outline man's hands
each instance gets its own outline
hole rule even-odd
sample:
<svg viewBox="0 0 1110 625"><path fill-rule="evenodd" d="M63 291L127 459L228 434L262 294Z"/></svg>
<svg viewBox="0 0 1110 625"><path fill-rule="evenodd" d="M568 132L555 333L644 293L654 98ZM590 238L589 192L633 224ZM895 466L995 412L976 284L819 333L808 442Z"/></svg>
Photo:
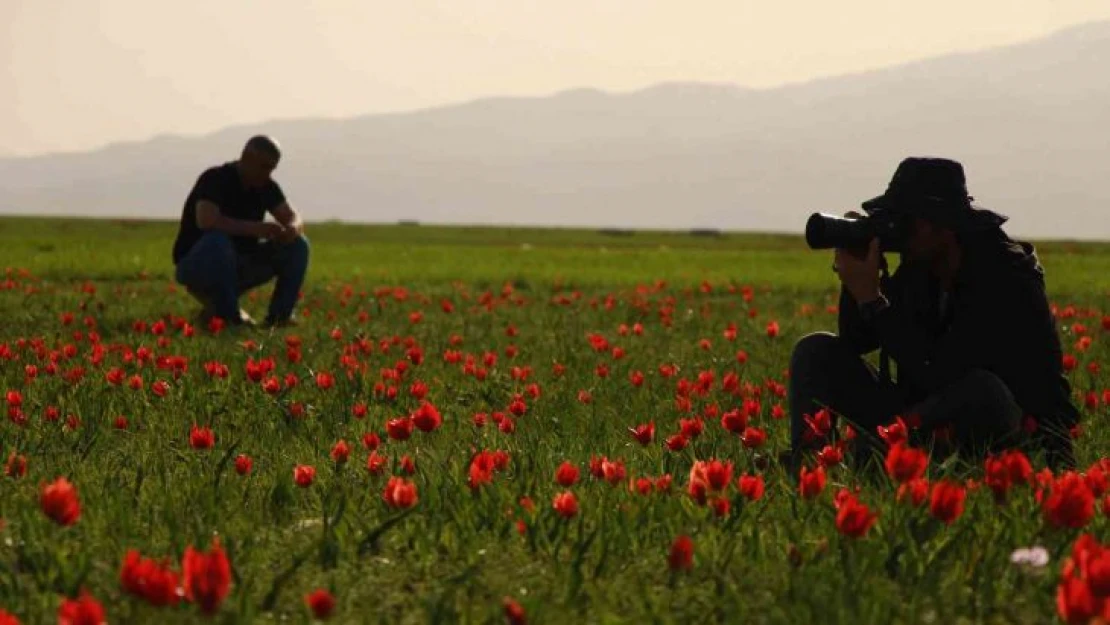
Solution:
<svg viewBox="0 0 1110 625"><path fill-rule="evenodd" d="M259 238L276 241L281 241L285 235L286 227L274 222L262 222L258 224L257 236Z"/></svg>
<svg viewBox="0 0 1110 625"><path fill-rule="evenodd" d="M292 242L304 233L304 224L296 210L291 207L288 202L284 201L269 211L284 230L279 236L273 239L282 244L287 244Z"/></svg>
<svg viewBox="0 0 1110 625"><path fill-rule="evenodd" d="M842 283L857 304L864 304L877 300L881 295L880 291L879 270L881 255L879 251L879 243L877 238L872 238L865 254L861 256L857 251L841 249L836 249L834 259L834 269L840 277ZM862 217L858 212L850 211L844 215L848 218L857 218Z"/></svg>
<svg viewBox="0 0 1110 625"><path fill-rule="evenodd" d="M262 222L257 225L258 230L256 234L258 238L276 242L283 245L293 242L302 232L302 228L298 227L300 225L287 226L274 222Z"/></svg>
<svg viewBox="0 0 1110 625"><path fill-rule="evenodd" d="M218 206L209 201L199 200L196 207L196 224L202 230L218 230L237 237L251 237L273 241L284 245L292 242L304 232L303 223L296 214L289 208L279 216L290 221L283 223L280 218L277 222L259 222L226 217L222 215Z"/></svg>
<svg viewBox="0 0 1110 625"><path fill-rule="evenodd" d="M281 226L282 230L280 235L275 239L282 244L288 244L292 242L301 235L303 229L297 224L289 226Z"/></svg>
<svg viewBox="0 0 1110 625"><path fill-rule="evenodd" d="M834 263L842 283L858 304L865 304L876 300L880 297L879 268L879 243L877 238L873 238L870 243L865 257L861 258L849 250L836 249Z"/></svg>

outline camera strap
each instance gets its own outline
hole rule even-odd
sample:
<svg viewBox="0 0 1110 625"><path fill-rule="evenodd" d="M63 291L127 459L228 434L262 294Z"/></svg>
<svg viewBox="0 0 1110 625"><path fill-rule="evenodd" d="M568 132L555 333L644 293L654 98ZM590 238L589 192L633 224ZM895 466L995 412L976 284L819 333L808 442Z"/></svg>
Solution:
<svg viewBox="0 0 1110 625"><path fill-rule="evenodd" d="M889 367L889 356L885 350L881 350L879 358L879 379L884 385L891 386L893 385L891 378Z"/></svg>
<svg viewBox="0 0 1110 625"><path fill-rule="evenodd" d="M879 369L878 373L880 382L885 385L889 386L893 385L890 372L890 359L886 349L880 349L879 358ZM885 258L881 258L880 263L880 281L881 289L885 292L889 292L888 288L890 280L889 271Z"/></svg>

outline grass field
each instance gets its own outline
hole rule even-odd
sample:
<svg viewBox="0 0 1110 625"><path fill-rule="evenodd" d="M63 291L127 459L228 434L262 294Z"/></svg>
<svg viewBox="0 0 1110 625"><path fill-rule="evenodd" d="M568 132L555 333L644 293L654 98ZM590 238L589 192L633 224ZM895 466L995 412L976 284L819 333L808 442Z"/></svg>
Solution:
<svg viewBox="0 0 1110 625"><path fill-rule="evenodd" d="M171 280L170 252L175 223L0 219L0 388L9 418L0 424L0 607L26 623L55 622L65 598L88 592L112 623L311 622L306 596L322 588L335 600L332 622L599 623L739 622L766 623L1056 623L1061 567L1082 532L1107 537L1105 479L1096 463L1107 453L1110 382L1093 368L1110 354L1110 244L1038 243L1065 350L1079 363L1070 375L1085 416L1077 444L1082 476L1015 486L1001 503L983 483L983 470L936 458L927 471L930 488L966 489L966 504L950 525L937 519L935 505L899 500L891 480L830 463L822 492L808 499L769 457L786 446L784 370L793 342L806 332L836 327L830 255L808 251L800 238L776 235L635 233L412 226L311 225L312 262L298 329L277 331L191 328L196 306ZM1059 527L1043 503L1062 494L1094 501L1093 516L1077 527ZM742 437L722 427L722 415L736 409L754 430ZM703 431L674 452L664 442L700 418ZM1013 564L1015 549L1044 547L1047 564ZM183 554L207 550L217 539L231 568L223 581L217 559ZM711 480L705 503L690 495L691 469ZM262 314L269 291L266 287L243 298L250 312ZM574 484L556 484L557 469L567 461L581 474ZM79 517L65 488L42 489L62 476L76 488ZM841 487L853 488L866 510L836 501ZM693 543L690 566L671 548L681 536ZM656 430L642 445L629 430L651 422ZM140 567L124 562L131 549L155 561ZM188 578L191 600L173 593Z"/></svg>

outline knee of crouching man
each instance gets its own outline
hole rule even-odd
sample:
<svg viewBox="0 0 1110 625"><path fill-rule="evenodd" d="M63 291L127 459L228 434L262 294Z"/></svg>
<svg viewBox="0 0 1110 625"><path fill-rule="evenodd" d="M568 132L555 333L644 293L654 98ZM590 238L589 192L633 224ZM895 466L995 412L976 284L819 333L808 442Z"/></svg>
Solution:
<svg viewBox="0 0 1110 625"><path fill-rule="evenodd" d="M235 261L235 248L231 238L226 232L212 230L204 233L195 245L205 250L209 254L216 256L222 260L232 263Z"/></svg>
<svg viewBox="0 0 1110 625"><path fill-rule="evenodd" d="M842 348L841 339L835 334L828 332L816 332L801 337L794 345L791 358L791 368L798 364L815 360L825 360L828 354Z"/></svg>
<svg viewBox="0 0 1110 625"><path fill-rule="evenodd" d="M305 259L309 258L310 252L310 246L308 238L304 234L300 235L289 244L291 247L294 254Z"/></svg>
<svg viewBox="0 0 1110 625"><path fill-rule="evenodd" d="M986 393L1007 395L1011 394L1010 390L1002 380L995 374L989 371L982 369L972 369L963 377L962 382L965 385Z"/></svg>
<svg viewBox="0 0 1110 625"><path fill-rule="evenodd" d="M231 246L232 244L230 236L226 232L215 230L208 230L203 233L197 243L203 243L214 246Z"/></svg>

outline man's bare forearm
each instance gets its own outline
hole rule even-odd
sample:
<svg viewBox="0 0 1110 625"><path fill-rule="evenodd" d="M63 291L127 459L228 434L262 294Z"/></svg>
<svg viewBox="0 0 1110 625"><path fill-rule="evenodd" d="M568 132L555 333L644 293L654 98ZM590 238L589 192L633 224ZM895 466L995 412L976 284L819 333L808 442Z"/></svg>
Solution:
<svg viewBox="0 0 1110 625"><path fill-rule="evenodd" d="M286 240L290 240L304 233L304 225L299 213L287 201L283 201L279 204L268 211L274 218L287 232L285 236Z"/></svg>
<svg viewBox="0 0 1110 625"><path fill-rule="evenodd" d="M284 224L286 227L296 231L298 234L302 234L304 230L304 224L299 215L294 212L294 217L290 223Z"/></svg>
<svg viewBox="0 0 1110 625"><path fill-rule="evenodd" d="M252 221L236 219L223 215L214 203L201 200L196 206L196 224L202 230L212 230L222 232L232 236L251 237L262 237L265 232L261 223Z"/></svg>
<svg viewBox="0 0 1110 625"><path fill-rule="evenodd" d="M263 225L259 222L236 219L221 215L217 215L204 224L199 225L203 229L220 231L232 236L257 237L262 237L260 226Z"/></svg>

